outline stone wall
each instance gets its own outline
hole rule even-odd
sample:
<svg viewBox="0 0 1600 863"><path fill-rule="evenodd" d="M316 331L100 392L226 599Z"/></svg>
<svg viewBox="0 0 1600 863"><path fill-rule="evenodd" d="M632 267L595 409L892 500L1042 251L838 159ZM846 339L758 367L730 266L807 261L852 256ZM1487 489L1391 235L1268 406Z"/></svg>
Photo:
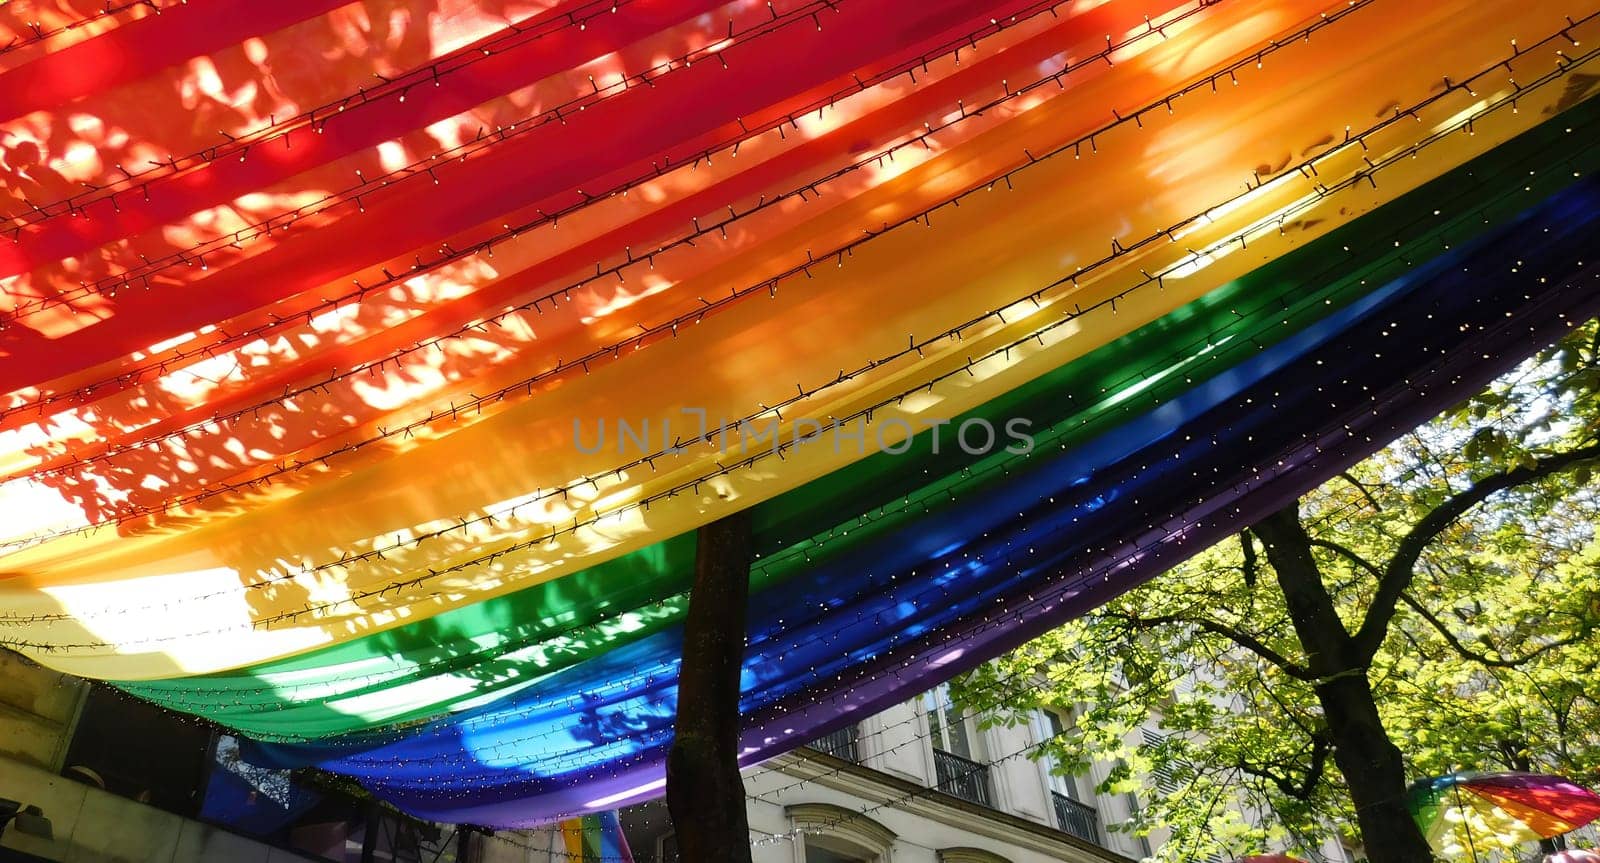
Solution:
<svg viewBox="0 0 1600 863"><path fill-rule="evenodd" d="M0 796L40 807L51 823L54 836L50 839L25 835L8 828L0 840L1 846L63 863L288 863L314 859L269 846L51 773L16 760L0 759Z"/></svg>
<svg viewBox="0 0 1600 863"><path fill-rule="evenodd" d="M60 769L72 725L88 687L80 680L41 667L12 652L0 650L0 757L15 760L53 772Z"/></svg>

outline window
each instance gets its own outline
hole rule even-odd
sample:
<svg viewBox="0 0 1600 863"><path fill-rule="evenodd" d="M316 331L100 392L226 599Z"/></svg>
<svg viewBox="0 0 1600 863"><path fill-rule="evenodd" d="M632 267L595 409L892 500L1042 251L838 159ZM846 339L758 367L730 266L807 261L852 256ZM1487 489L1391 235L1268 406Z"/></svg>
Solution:
<svg viewBox="0 0 1600 863"><path fill-rule="evenodd" d="M978 760L972 742L975 736L969 732L967 720L954 706L948 684L942 684L924 695L924 708L928 718L930 738L935 749L971 760Z"/></svg>
<svg viewBox="0 0 1600 863"><path fill-rule="evenodd" d="M1058 829L1090 842L1100 844L1099 813L1092 800L1092 795L1082 795L1075 777L1066 773L1063 767L1055 757L1046 753L1039 759L1047 772L1050 795ZM1069 726L1068 721L1062 714L1050 709L1038 708L1029 716L1034 742L1041 743L1062 736Z"/></svg>
<svg viewBox="0 0 1600 863"><path fill-rule="evenodd" d="M970 847L953 847L939 850L937 854L938 863L1011 863L1007 859L987 850Z"/></svg>
<svg viewBox="0 0 1600 863"><path fill-rule="evenodd" d="M678 853L676 835L669 832L658 839L656 845L657 850L656 859L660 863L680 863L680 857Z"/></svg>
<svg viewBox="0 0 1600 863"><path fill-rule="evenodd" d="M1186 762L1169 758L1160 762L1146 783L1153 784L1162 795L1174 795L1186 790L1187 786L1180 777L1180 771L1192 773L1192 769ZM1141 730L1143 748L1157 750L1169 746L1169 736L1153 730L1146 728ZM1205 863L1221 863L1220 858L1215 861L1209 860Z"/></svg>
<svg viewBox="0 0 1600 863"><path fill-rule="evenodd" d="M188 818L198 814L211 750L211 730L203 725L179 722L161 709L107 686L95 685L89 691L64 762L63 776Z"/></svg>
<svg viewBox="0 0 1600 863"><path fill-rule="evenodd" d="M1162 794L1168 795L1176 793L1181 790L1181 785L1176 775L1173 764L1168 761L1162 761L1149 779ZM1166 735L1145 728L1141 730L1143 745L1146 749L1158 750L1165 746L1168 739Z"/></svg>
<svg viewBox="0 0 1600 863"><path fill-rule="evenodd" d="M1035 710L1031 717L1031 724L1035 742L1042 743L1062 736L1068 726L1062 715L1053 710L1041 708ZM1082 799L1073 777L1065 773L1057 759L1046 752L1040 760L1048 770L1050 790L1076 800Z"/></svg>
<svg viewBox="0 0 1600 863"><path fill-rule="evenodd" d="M953 705L948 685L941 685L924 695L924 709L927 717L935 771L936 789L987 807L994 805L987 764L982 762L975 725Z"/></svg>
<svg viewBox="0 0 1600 863"><path fill-rule="evenodd" d="M834 851L819 845L808 838L805 849L805 863L872 863L868 858Z"/></svg>
<svg viewBox="0 0 1600 863"><path fill-rule="evenodd" d="M856 811L830 804L806 803L785 807L794 828L801 832L801 839L796 845L798 863L886 863L897 836L886 827Z"/></svg>
<svg viewBox="0 0 1600 863"><path fill-rule="evenodd" d="M808 744L808 748L848 761L860 763L857 725L851 725L820 737Z"/></svg>
<svg viewBox="0 0 1600 863"><path fill-rule="evenodd" d="M1128 812L1128 822L1136 822L1141 817L1141 804L1136 793L1127 791L1123 796ZM1138 836L1134 838L1143 856L1147 857L1153 852L1147 836ZM1119 758L1114 767L1113 772L1119 775L1128 771L1126 762Z"/></svg>

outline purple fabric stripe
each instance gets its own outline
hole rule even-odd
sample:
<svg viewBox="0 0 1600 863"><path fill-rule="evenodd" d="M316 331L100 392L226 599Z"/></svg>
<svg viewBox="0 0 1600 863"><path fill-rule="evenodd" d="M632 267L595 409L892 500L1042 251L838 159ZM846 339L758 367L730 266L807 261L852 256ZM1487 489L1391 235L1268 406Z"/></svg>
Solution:
<svg viewBox="0 0 1600 863"><path fill-rule="evenodd" d="M1543 774L1501 772L1474 774L1461 778L1458 783L1467 789L1480 786L1524 790L1545 790L1593 796L1593 792L1559 776Z"/></svg>

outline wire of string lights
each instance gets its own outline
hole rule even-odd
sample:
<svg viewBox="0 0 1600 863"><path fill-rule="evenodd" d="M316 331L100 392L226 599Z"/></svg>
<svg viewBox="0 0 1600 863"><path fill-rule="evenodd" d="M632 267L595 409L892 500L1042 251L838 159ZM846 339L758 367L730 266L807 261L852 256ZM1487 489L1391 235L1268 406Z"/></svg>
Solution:
<svg viewBox="0 0 1600 863"><path fill-rule="evenodd" d="M845 533L857 527L861 527L861 524L866 524L866 522L856 522L855 526L847 525L839 530L845 530ZM170 703L178 704L182 704L182 701L170 701ZM1552 165L1553 168L1561 168L1557 165ZM563 635L571 631L562 631ZM1470 218L1470 216L1462 216L1462 218ZM282 706L282 704L277 704L277 706Z"/></svg>
<svg viewBox="0 0 1600 863"><path fill-rule="evenodd" d="M53 669L115 681L141 697L237 727L262 765L314 764L363 782L377 797L420 818L513 827L638 799L660 786L695 529L738 508L759 524L742 704L746 760L762 760L917 693L1113 597L1373 448L1592 308L1595 154L1575 144L1596 129L1597 0L1506 22L1510 0L1444 0L1425 9L1391 0L1111 0L1087 8L1045 0L780 2L578 0L484 16L475 7L402 21L320 0L286 0L269 11L204 27L224 6L144 8L0 54L0 85L38 77L143 40L138 60L0 96L7 220L0 260L0 477L0 640ZM695 404L718 426L597 450L583 447L582 420L676 418ZM1035 421L1023 451L946 452L970 425L1020 415ZM817 447L799 431L819 416L884 450ZM748 426L773 428L771 446L746 446ZM296 60L321 54L321 74L295 76ZM921 437L917 420L964 420Z"/></svg>
<svg viewBox="0 0 1600 863"><path fill-rule="evenodd" d="M590 517L589 522L579 519L571 527L561 528L555 532L545 536L539 536L538 540L528 540L518 546L516 544L489 556L478 557L478 559L470 559L443 570L436 570L428 576L422 576L417 580L411 581L411 583L403 583L391 584L380 591L374 591L369 594L359 594L351 599L360 599L360 596L381 596L381 592L399 591L409 584L414 587L417 584L425 583L433 578L450 573L458 572L463 567L474 567L474 565L481 565L487 562L492 562L507 552L514 551L519 548L530 548L535 544L546 543L556 536L560 535L584 524L600 524L605 517L612 516L618 512L625 512L629 509L640 508L648 508L652 500L665 500L671 496L676 496L680 493L689 492L700 485L713 477L706 477L700 477L677 487L667 488L666 492L659 493L643 500L637 501L613 512L598 512L594 516ZM405 541L406 546L413 546L437 535L441 535L459 530L463 527L467 527L483 520L507 516L507 512L496 512L492 511L484 516L476 517L467 521L460 525L454 525L454 527L443 528L442 532L425 533L412 540ZM802 400L809 399L825 389L853 379L853 375L843 375L841 380L834 383L824 384L817 387L813 387L813 391L806 391L802 386L802 392L791 399L789 403L799 402ZM1476 120L1491 110L1501 109L1501 107L1514 106L1515 98L1510 99L1502 99L1484 110L1482 114L1467 118L1455 128L1468 128ZM357 552L357 554L348 554L338 561L338 567L344 567L344 565L348 565L355 560L364 560L379 556L385 549L374 549L374 551L366 552ZM908 394L897 394L882 400L850 417L853 418L865 418L870 412L876 408L881 408L903 399ZM1525 86L1526 90L1531 91L1538 87L1562 78L1563 70L1558 70L1537 81ZM763 416L770 415L771 411L779 411L778 415L781 416L781 411L788 407L787 403L779 403L779 405L772 405L761 412L754 415L747 416L746 421L757 421ZM546 492L546 495L564 495L569 490L573 490L587 484L592 484L595 479L590 478L572 485L571 488L561 488L552 492ZM1038 333L1031 333L1023 339L1019 339L1018 343L1014 343L1004 347L1002 352L1011 351L1009 350L1026 343L1027 339L1038 339ZM653 456L647 455L623 468L629 468L629 466L641 466L662 455L662 453L657 453ZM257 621L262 626L268 626L281 620L293 620L294 616L298 616L297 612L292 615L288 615L288 618L269 618L269 620ZM1166 234L1170 234L1170 230L1160 235L1153 235L1149 239L1143 240L1127 248L1136 248L1140 247L1148 242L1153 242ZM1158 274L1142 283L1142 285L1149 285L1154 282L1159 288L1162 281L1162 275ZM1363 175L1359 175L1346 181L1346 184L1355 184L1370 178L1370 176ZM751 464L738 464L743 468L748 468L757 461L760 456L765 456L767 453L760 453L751 460L747 460ZM990 315L985 315L978 320L985 320L998 315L1003 318L1003 308L1002 311L990 312ZM1365 146L1365 138L1360 138L1360 136L1352 136L1351 141L1361 146ZM922 351L922 346L915 345L906 350L906 355L913 351ZM1373 128L1386 128L1387 123L1394 122L1394 118L1388 119ZM1467 82L1463 82L1458 84L1469 91L1472 84L1472 79ZM951 378L954 376L960 375L960 371L950 371L943 379ZM1222 242L1216 243L1216 248L1226 247L1230 240L1222 240ZM273 580L270 577L269 580L259 581L253 584L270 584L278 580ZM946 336L938 336L938 338L928 339L928 344L932 344L942 338L946 338ZM888 359L875 360L871 365L879 365L883 362L888 362ZM1109 302L1109 306L1115 309L1115 296ZM315 572L315 566L313 570L305 570L295 575L304 575L304 572ZM1064 322L1058 322L1051 328L1064 326ZM306 612L298 612L300 613L313 612L318 608L307 608ZM465 408L456 408L453 413L457 410L470 410L470 404ZM1397 162L1400 157L1395 157L1387 163ZM1396 117L1403 117L1403 115L1398 108ZM291 574L284 576L280 576L280 581L283 578L291 578ZM774 452L773 455L781 455L781 452ZM1411 112L1418 109L1418 107L1412 107ZM729 468L723 468L721 472L726 472ZM390 431L390 434L398 434L398 432ZM1442 133L1437 133L1437 136L1443 136L1443 130ZM1182 266L1182 264L1174 264L1174 267L1178 266ZM993 352L988 355L994 355L998 352ZM1435 101L1431 97L1428 102ZM1332 187L1326 187L1330 192ZM1414 155L1414 151L1407 155ZM920 384L919 388L927 384ZM1526 94L1523 94L1523 98L1526 98ZM779 448L774 448L774 450L779 450ZM1038 295L1034 295L1036 299ZM1014 306L1014 303L1009 306Z"/></svg>

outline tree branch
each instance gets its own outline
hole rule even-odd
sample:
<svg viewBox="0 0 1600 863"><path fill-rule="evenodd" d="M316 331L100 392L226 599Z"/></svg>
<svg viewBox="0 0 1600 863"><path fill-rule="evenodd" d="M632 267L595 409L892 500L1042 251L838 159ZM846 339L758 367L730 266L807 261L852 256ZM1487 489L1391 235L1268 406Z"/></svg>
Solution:
<svg viewBox="0 0 1600 863"><path fill-rule="evenodd" d="M1317 737L1318 732L1307 726L1298 714L1293 710L1279 696L1276 688L1266 680L1259 667L1252 669L1262 692L1272 701L1278 714L1286 718L1309 739Z"/></svg>
<svg viewBox="0 0 1600 863"><path fill-rule="evenodd" d="M1242 573L1244 581L1247 587L1253 590L1257 582L1259 572L1258 559L1253 539L1246 529L1238 534L1241 545L1242 557Z"/></svg>
<svg viewBox="0 0 1600 863"><path fill-rule="evenodd" d="M1153 629L1164 625L1185 624L1192 625L1229 640L1266 660L1293 678L1306 682L1315 682L1315 676L1306 668L1292 661L1267 645L1259 639L1238 629L1207 619L1195 619L1174 615L1144 618L1115 612L1102 611L1100 616L1115 619L1138 629Z"/></svg>
<svg viewBox="0 0 1600 863"><path fill-rule="evenodd" d="M1273 783L1285 796L1304 802L1308 802L1318 786L1325 770L1326 762L1332 751L1332 746L1324 734L1316 734L1311 737L1311 750L1310 761L1300 782L1296 783L1265 765L1260 766L1252 765L1241 757L1235 766L1243 772Z"/></svg>
<svg viewBox="0 0 1600 863"><path fill-rule="evenodd" d="M1474 506L1496 493L1555 474L1584 462L1600 458L1600 442L1558 454L1535 459L1533 467L1519 467L1485 476L1447 499L1416 523L1404 537L1385 567L1367 614L1353 640L1358 656L1369 662L1382 645L1403 592L1408 588L1413 577L1416 563L1422 552L1438 535Z"/></svg>
<svg viewBox="0 0 1600 863"><path fill-rule="evenodd" d="M1575 644L1588 638L1594 629L1593 623L1587 623L1577 632L1564 638L1544 644L1526 655L1513 659L1496 659L1468 647L1439 619L1407 592L1402 592L1401 600L1434 628L1451 648L1462 657L1488 667L1503 668L1515 668L1525 664L1550 651Z"/></svg>
<svg viewBox="0 0 1600 863"><path fill-rule="evenodd" d="M1315 538L1310 538L1309 544L1314 547L1319 547L1335 552L1381 580L1385 574L1378 567L1353 550L1341 544L1334 541Z"/></svg>
<svg viewBox="0 0 1600 863"><path fill-rule="evenodd" d="M1343 471L1336 475L1340 478L1343 479L1359 491L1376 512L1383 512L1383 508L1372 493L1368 486L1359 481L1348 471Z"/></svg>

